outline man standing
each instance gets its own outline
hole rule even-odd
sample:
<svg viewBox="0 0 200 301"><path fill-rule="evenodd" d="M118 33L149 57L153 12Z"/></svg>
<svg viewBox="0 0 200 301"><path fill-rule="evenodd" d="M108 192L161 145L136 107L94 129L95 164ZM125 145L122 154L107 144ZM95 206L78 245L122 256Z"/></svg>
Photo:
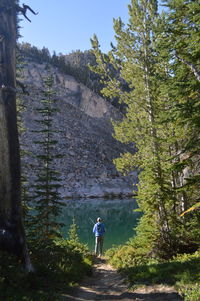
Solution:
<svg viewBox="0 0 200 301"><path fill-rule="evenodd" d="M103 238L105 231L105 227L103 223L102 222L100 217L97 218L97 223L95 224L93 228L93 232L95 235L95 253L97 256L99 252L99 256L102 256L103 242L103 240L104 236Z"/></svg>

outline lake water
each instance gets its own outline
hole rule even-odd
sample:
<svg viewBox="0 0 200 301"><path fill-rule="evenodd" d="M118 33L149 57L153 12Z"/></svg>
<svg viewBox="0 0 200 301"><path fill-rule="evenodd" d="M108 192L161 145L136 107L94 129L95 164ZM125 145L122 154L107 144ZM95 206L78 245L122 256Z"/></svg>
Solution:
<svg viewBox="0 0 200 301"><path fill-rule="evenodd" d="M73 216L78 227L78 234L81 242L87 244L90 250L94 250L94 234L92 233L93 225L91 220L96 221L96 217L101 217L104 223L106 228L106 232L104 242L104 250L108 249L114 245L124 244L128 239L134 235L134 229L142 213L132 211L138 207L134 199L124 199L126 200L118 199L111 200L93 199L87 200L72 200L66 201L66 206L63 210L62 221L65 225L62 232L66 238L71 222L72 224Z"/></svg>

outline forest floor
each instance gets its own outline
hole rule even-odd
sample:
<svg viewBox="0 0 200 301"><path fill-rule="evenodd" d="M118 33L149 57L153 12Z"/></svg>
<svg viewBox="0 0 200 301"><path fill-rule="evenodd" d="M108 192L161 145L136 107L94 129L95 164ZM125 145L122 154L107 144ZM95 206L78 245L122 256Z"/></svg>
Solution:
<svg viewBox="0 0 200 301"><path fill-rule="evenodd" d="M94 268L92 276L85 278L79 287L76 287L66 294L63 294L63 301L67 301L100 300L111 300L116 301L118 300L127 301L179 301L183 300L176 292L173 287L164 285L152 285L139 287L136 289L129 289L124 278L113 268L108 264L104 258L97 258L94 264Z"/></svg>

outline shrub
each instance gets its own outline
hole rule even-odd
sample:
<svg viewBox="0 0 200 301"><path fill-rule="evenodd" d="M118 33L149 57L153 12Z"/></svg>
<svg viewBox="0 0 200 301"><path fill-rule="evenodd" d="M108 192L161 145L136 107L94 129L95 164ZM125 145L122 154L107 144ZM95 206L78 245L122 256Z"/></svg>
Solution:
<svg viewBox="0 0 200 301"><path fill-rule="evenodd" d="M200 301L200 250L192 254L180 254L169 260L152 259L151 255L148 257L144 254L144 250L135 248L129 244L124 246L114 247L108 250L106 253L110 263L121 271L127 278L131 286L132 285L140 284L144 285L161 284L174 285L179 293L183 296L185 301Z"/></svg>
<svg viewBox="0 0 200 301"><path fill-rule="evenodd" d="M56 301L61 300L60 296L62 292L67 290L68 287L81 280L84 275L90 275L92 262L91 257L86 247L78 243L76 244L64 239L58 239L55 241L51 240L43 242L36 246L34 245L30 246L30 250L32 262L35 268L35 272L27 274L22 268L21 264L17 258L6 253L0 253L0 300L15 301L42 301L46 300L51 301Z"/></svg>
<svg viewBox="0 0 200 301"><path fill-rule="evenodd" d="M199 301L200 299L200 284L198 283L193 284L189 284L181 283L181 282L177 284L177 286L178 290L183 297L184 295L184 301Z"/></svg>

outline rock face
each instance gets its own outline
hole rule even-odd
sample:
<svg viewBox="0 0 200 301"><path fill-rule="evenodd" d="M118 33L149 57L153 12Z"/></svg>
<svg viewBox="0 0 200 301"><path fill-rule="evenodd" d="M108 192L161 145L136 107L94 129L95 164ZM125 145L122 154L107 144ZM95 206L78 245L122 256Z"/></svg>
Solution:
<svg viewBox="0 0 200 301"><path fill-rule="evenodd" d="M27 129L26 133L23 134L21 139L23 144L27 145L29 152L37 153L37 146L32 142L35 138L32 132L35 126L34 120L36 119L37 113L36 109L39 105L41 98L41 91L44 90L43 83L43 78L51 74L54 76L54 88L56 95L59 112L56 113L55 126L57 130L56 137L58 141L57 149L65 156L56 163L56 168L61 174L63 187L61 193L64 198L110 197L129 196L133 194L133 184L137 182L137 173L133 174L132 178L123 176L118 173L113 163L113 159L119 157L122 152L126 151L126 147L112 137L113 127L111 121L121 118L120 112L108 102L77 81L72 77L61 73L54 67L47 68L46 64L38 64L28 60L23 71L22 79L30 94L29 96L24 96L27 107L27 111L23 115L24 122ZM31 160L26 159L26 164L31 165ZM29 172L31 182L34 176Z"/></svg>

